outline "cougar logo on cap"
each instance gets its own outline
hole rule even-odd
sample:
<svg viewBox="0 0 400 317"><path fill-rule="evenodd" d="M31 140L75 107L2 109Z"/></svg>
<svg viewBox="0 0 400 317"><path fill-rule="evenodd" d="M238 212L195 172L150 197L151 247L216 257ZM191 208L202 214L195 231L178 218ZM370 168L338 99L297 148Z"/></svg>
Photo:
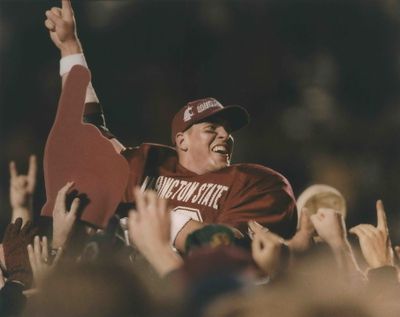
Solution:
<svg viewBox="0 0 400 317"><path fill-rule="evenodd" d="M183 118L184 122L186 122L190 120L193 116L194 114L191 106L189 107L185 110Z"/></svg>
<svg viewBox="0 0 400 317"><path fill-rule="evenodd" d="M188 129L194 124L201 122L207 121L210 117L218 115L221 118L226 120L230 127L230 133L238 130L247 124L249 120L249 116L246 110L239 106L234 105L225 107L215 99L209 97L189 102L176 113L171 124L171 136L172 144L175 145L175 140L177 133L186 131Z"/></svg>

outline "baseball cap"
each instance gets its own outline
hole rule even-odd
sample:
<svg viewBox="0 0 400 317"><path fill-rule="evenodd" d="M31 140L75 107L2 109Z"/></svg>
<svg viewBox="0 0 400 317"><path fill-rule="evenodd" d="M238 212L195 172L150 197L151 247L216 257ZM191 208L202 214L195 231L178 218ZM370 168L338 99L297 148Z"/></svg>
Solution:
<svg viewBox="0 0 400 317"><path fill-rule="evenodd" d="M208 246L212 248L221 246L226 245L235 245L235 236L233 231L228 227L223 225L215 224L209 224L201 228L190 233L186 239L185 244L185 253L187 254L191 251L199 247Z"/></svg>
<svg viewBox="0 0 400 317"><path fill-rule="evenodd" d="M172 144L175 144L175 137L177 133L186 131L188 129L194 124L204 121L208 118L217 115L225 119L229 124L232 132L237 131L249 123L249 114L243 107L236 105L224 106L214 98L205 98L189 102L181 109L177 112L172 121L171 130L171 134Z"/></svg>

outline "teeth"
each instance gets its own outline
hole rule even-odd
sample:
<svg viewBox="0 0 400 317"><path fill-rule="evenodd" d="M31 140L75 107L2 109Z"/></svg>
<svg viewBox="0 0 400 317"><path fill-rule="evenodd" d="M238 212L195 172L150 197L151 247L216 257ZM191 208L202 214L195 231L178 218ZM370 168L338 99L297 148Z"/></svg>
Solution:
<svg viewBox="0 0 400 317"><path fill-rule="evenodd" d="M226 147L222 145L218 145L216 146L211 150L214 152L215 152L223 154L228 154L228 151Z"/></svg>

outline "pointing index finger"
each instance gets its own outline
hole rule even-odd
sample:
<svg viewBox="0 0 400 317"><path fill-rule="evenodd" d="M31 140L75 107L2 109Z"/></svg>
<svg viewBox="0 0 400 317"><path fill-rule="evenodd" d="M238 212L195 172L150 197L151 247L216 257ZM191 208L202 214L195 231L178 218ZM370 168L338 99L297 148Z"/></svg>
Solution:
<svg viewBox="0 0 400 317"><path fill-rule="evenodd" d="M64 18L72 18L73 14L73 11L72 6L70 0L62 0L62 14Z"/></svg>
<svg viewBox="0 0 400 317"><path fill-rule="evenodd" d="M383 230L388 231L387 222L387 220L383 204L384 203L380 200L378 200L376 204L377 216L377 228Z"/></svg>

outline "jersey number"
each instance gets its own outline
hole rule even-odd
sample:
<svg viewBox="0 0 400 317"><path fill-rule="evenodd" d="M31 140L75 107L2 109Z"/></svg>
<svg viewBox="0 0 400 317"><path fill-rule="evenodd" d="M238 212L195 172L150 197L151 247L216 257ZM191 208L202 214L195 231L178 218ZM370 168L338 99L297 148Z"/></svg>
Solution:
<svg viewBox="0 0 400 317"><path fill-rule="evenodd" d="M191 208L183 206L176 206L172 211L172 212L176 212L188 215L189 216L194 220L201 222L203 222L199 209Z"/></svg>

